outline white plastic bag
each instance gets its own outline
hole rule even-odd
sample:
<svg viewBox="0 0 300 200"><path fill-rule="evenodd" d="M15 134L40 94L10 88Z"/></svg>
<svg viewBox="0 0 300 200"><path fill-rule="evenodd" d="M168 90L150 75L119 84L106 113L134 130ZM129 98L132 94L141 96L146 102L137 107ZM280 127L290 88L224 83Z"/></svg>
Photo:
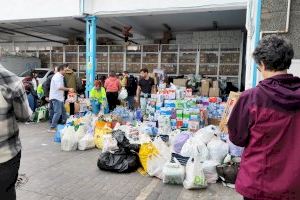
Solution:
<svg viewBox="0 0 300 200"><path fill-rule="evenodd" d="M158 136L154 139L153 144L158 150L160 154L161 155L166 159L169 161L171 160L171 148L167 146L167 144L161 139L162 138Z"/></svg>
<svg viewBox="0 0 300 200"><path fill-rule="evenodd" d="M103 136L103 146L102 153L106 152L110 152L118 149L117 140L114 138L113 138L111 134L106 134L104 135Z"/></svg>
<svg viewBox="0 0 300 200"><path fill-rule="evenodd" d="M161 131L162 132L166 134L166 133L170 133L171 131L171 124L170 119L169 117L160 115L157 120L158 120L158 127Z"/></svg>
<svg viewBox="0 0 300 200"><path fill-rule="evenodd" d="M163 169L163 183L168 184L182 184L184 180L185 176L185 169L179 162L176 158L174 158L175 162L176 163L172 163L170 162L166 163Z"/></svg>
<svg viewBox="0 0 300 200"><path fill-rule="evenodd" d="M206 188L207 186L207 184L202 167L200 160L197 157L196 159L190 158L187 163L186 168L186 177L183 183L184 188L187 189L195 189Z"/></svg>
<svg viewBox="0 0 300 200"><path fill-rule="evenodd" d="M66 151L72 151L77 149L78 143L78 138L73 126L69 126L63 130L63 135L61 141L61 150Z"/></svg>
<svg viewBox="0 0 300 200"><path fill-rule="evenodd" d="M197 138L193 137L189 139L188 139L186 143L183 146L180 153L182 156L194 158L197 157L200 161L204 161L209 159L209 152L205 144L200 140Z"/></svg>
<svg viewBox="0 0 300 200"><path fill-rule="evenodd" d="M122 87L122 88L118 96L119 101L120 100L124 100L128 97L128 93L126 89L127 88Z"/></svg>
<svg viewBox="0 0 300 200"><path fill-rule="evenodd" d="M214 135L218 135L219 130L218 129L217 127L213 125L208 125L210 126L207 126L201 129L196 132L195 137L200 140L205 144L208 144L214 136Z"/></svg>
<svg viewBox="0 0 300 200"><path fill-rule="evenodd" d="M86 126L84 125L83 125L79 126L80 127L76 130L77 138L78 143L86 134Z"/></svg>
<svg viewBox="0 0 300 200"><path fill-rule="evenodd" d="M215 137L209 142L207 146L209 151L211 161L212 160L214 160L221 164L224 159L228 153L229 151L229 145L221 140Z"/></svg>
<svg viewBox="0 0 300 200"><path fill-rule="evenodd" d="M160 137L156 137L153 143L153 144L157 149L160 152L158 153L160 154L151 156L147 161L147 172L150 176L154 176L161 179L163 178L163 169L165 164L171 161L171 149L164 143Z"/></svg>
<svg viewBox="0 0 300 200"><path fill-rule="evenodd" d="M218 181L218 176L216 168L217 164L218 165L220 164L216 161L212 160L207 160L202 163L202 166L206 180L207 180L207 183L216 183L217 179Z"/></svg>
<svg viewBox="0 0 300 200"><path fill-rule="evenodd" d="M80 141L79 139L78 145L78 149L81 150L85 150L95 148L94 138L93 134L91 134L87 133Z"/></svg>

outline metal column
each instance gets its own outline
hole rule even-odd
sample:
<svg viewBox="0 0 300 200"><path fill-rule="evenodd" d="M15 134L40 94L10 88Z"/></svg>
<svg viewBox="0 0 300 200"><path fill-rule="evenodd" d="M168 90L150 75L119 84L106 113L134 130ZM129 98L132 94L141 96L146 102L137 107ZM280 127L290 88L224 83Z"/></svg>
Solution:
<svg viewBox="0 0 300 200"><path fill-rule="evenodd" d="M96 61L96 33L97 17L95 16L87 16L86 19L86 97L89 97L89 92L93 87L96 74L96 66L97 68Z"/></svg>

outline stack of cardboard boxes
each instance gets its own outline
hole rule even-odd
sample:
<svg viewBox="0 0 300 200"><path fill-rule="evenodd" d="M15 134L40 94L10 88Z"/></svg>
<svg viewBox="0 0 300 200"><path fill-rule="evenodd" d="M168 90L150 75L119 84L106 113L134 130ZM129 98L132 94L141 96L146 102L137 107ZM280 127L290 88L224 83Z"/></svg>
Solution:
<svg viewBox="0 0 300 200"><path fill-rule="evenodd" d="M218 97L219 97L220 93L219 83L216 79L216 81L212 81L212 79L203 79L201 82L201 96Z"/></svg>

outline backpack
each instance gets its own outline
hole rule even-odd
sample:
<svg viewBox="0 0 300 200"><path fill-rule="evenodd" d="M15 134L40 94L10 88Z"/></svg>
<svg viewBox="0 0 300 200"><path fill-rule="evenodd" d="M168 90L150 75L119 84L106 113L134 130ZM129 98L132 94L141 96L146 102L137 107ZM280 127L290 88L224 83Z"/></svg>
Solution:
<svg viewBox="0 0 300 200"><path fill-rule="evenodd" d="M127 81L127 86L126 88L128 92L128 96L135 96L136 94L137 86L137 82L138 84L137 78L136 78L132 75L130 75Z"/></svg>

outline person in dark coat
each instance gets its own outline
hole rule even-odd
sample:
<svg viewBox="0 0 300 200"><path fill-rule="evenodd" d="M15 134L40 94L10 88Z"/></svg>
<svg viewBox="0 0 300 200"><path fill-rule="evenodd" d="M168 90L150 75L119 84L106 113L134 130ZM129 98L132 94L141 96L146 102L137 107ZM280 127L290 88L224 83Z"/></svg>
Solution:
<svg viewBox="0 0 300 200"><path fill-rule="evenodd" d="M55 74L57 72L58 66L54 65L53 68L53 70L49 75L46 80L42 85L44 92L45 99L49 104L49 122L51 123L53 115L54 112L51 104L49 99L50 87L52 78Z"/></svg>
<svg viewBox="0 0 300 200"><path fill-rule="evenodd" d="M272 35L262 39L253 54L255 60L264 79L256 87L243 92L232 111L228 124L229 134L229 138L234 144L245 148L242 158L238 175L235 186L237 191L247 199L260 200L293 200L300 199L300 91L300 78L287 73L294 55L292 44L282 36Z"/></svg>

